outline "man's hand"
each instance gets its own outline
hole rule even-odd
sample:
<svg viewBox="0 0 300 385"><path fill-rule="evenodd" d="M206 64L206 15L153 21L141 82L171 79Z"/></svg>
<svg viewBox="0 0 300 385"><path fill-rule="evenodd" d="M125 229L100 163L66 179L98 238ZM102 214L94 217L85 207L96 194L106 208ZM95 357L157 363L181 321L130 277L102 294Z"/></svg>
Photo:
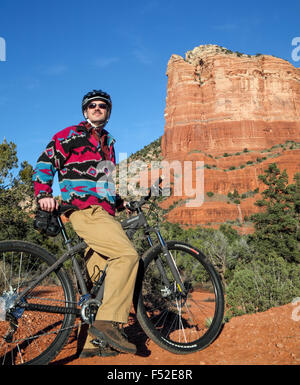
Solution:
<svg viewBox="0 0 300 385"><path fill-rule="evenodd" d="M51 212L55 210L55 209L57 210L59 205L57 201L52 197L47 197L39 200L38 202L42 210L49 212Z"/></svg>
<svg viewBox="0 0 300 385"><path fill-rule="evenodd" d="M129 215L133 213L132 212L127 206L128 203L130 203L124 200L123 205L123 206L126 210L127 216L131 216Z"/></svg>

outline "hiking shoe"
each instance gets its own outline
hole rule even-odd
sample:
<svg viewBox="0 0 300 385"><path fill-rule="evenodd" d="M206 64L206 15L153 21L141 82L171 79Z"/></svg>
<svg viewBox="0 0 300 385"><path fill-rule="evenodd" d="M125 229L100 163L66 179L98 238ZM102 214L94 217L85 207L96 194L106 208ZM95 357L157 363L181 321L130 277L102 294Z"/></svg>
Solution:
<svg viewBox="0 0 300 385"><path fill-rule="evenodd" d="M103 339L113 348L121 352L130 353L135 354L137 349L135 345L129 342L125 336L121 331L118 326L117 322L108 321L96 320L92 326L91 325L88 332L94 336L103 340Z"/></svg>
<svg viewBox="0 0 300 385"><path fill-rule="evenodd" d="M120 354L120 352L114 349L109 346L107 346L103 348L99 348L99 356L104 357L109 357L116 356Z"/></svg>
<svg viewBox="0 0 300 385"><path fill-rule="evenodd" d="M107 347L103 347L99 348L99 347L87 349L83 349L79 356L79 358L86 358L98 356L102 357L106 357L115 356L121 353L113 349L109 346L105 346Z"/></svg>
<svg viewBox="0 0 300 385"><path fill-rule="evenodd" d="M99 352L99 348L94 348L90 349L83 349L79 355L79 358L85 358L98 356Z"/></svg>

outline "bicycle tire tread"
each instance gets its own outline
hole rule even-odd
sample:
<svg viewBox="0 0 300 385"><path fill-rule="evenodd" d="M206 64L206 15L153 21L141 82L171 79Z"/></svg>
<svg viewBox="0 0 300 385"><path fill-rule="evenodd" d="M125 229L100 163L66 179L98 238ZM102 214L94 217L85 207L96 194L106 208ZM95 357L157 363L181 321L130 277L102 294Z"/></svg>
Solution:
<svg viewBox="0 0 300 385"><path fill-rule="evenodd" d="M159 346L175 354L188 354L205 349L208 346L216 339L223 325L224 307L224 300L222 284L218 275L215 270L206 257L201 251L190 245L184 242L178 241L174 241L166 241L168 248L177 247L189 248L191 251L196 250L200 259L207 267L210 270L214 280L214 283L217 287L219 299L217 313L214 324L206 335L201 338L201 342L199 342L193 347L188 348L176 343L174 343L172 347L171 342L166 342L153 331L153 327L149 327L149 322L147 316L145 316L143 309L142 298L140 292L137 301L137 318L142 328L150 339L151 339ZM147 267L151 260L161 252L161 245L156 245L146 251L142 258L143 261Z"/></svg>
<svg viewBox="0 0 300 385"><path fill-rule="evenodd" d="M55 338L54 342L39 355L32 360L25 363L22 365L46 365L54 359L64 347L68 340L72 330L72 326L75 322L75 314L67 314L68 319L67 319L66 323L69 327L64 330L59 332L59 337ZM0 241L0 252L9 251L20 251L32 253L32 254L41 256L48 264L53 264L57 259L47 250L40 246L27 241L17 240L10 240L8 241ZM75 296L73 284L68 274L62 266L57 273L61 276L61 281L64 286L70 302L74 302L76 297Z"/></svg>

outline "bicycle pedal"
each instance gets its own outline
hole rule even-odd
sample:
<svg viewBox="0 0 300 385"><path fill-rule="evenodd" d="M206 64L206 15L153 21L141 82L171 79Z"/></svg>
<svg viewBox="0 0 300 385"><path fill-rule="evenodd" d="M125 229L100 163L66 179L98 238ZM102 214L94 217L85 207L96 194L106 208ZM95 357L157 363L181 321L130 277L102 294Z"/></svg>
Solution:
<svg viewBox="0 0 300 385"><path fill-rule="evenodd" d="M91 340L91 343L95 346L100 348L101 349L106 348L108 345L106 341L98 339L95 339Z"/></svg>
<svg viewBox="0 0 300 385"><path fill-rule="evenodd" d="M104 357L115 356L120 354L121 353L117 351L107 344L108 343L104 341L99 339L94 339L90 341L93 345L99 348L98 356Z"/></svg>

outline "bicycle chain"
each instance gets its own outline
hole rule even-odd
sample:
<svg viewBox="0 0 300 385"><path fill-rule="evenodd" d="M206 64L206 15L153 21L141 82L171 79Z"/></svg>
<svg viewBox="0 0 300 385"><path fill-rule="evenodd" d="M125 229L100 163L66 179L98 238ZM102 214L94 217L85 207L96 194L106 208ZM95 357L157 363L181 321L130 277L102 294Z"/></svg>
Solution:
<svg viewBox="0 0 300 385"><path fill-rule="evenodd" d="M21 339L12 341L12 343L19 343L24 341L36 339L40 337L42 337L53 334L57 334L63 331L70 329L75 329L79 327L80 326L88 324L87 322L81 322L79 323L69 327L63 328L58 331L56 331L45 333L39 335L33 336L26 338Z"/></svg>
<svg viewBox="0 0 300 385"><path fill-rule="evenodd" d="M70 327L63 328L58 331L54 331L33 336L26 338L15 340L11 342L17 344L24 341L36 339L42 337L53 334L57 334L63 331L70 329L75 329L79 327L80 326L88 324L88 322L87 322L82 321L77 324L72 325L74 326L68 326ZM42 298L33 296L29 296L26 298L31 299L37 299L45 301L52 301L53 303L53 299L49 298ZM68 304L77 305L77 302L55 299L55 302L67 303Z"/></svg>

